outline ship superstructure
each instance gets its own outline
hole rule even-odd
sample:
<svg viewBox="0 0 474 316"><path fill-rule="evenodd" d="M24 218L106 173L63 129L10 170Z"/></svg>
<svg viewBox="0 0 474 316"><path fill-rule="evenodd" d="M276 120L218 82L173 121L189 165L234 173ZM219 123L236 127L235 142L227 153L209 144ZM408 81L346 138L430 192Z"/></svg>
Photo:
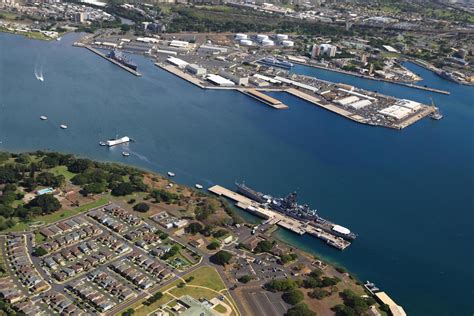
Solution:
<svg viewBox="0 0 474 316"><path fill-rule="evenodd" d="M137 70L137 66L134 62L127 58L124 54L117 50L111 50L107 56L107 57L112 59L129 68L136 71Z"/></svg>
<svg viewBox="0 0 474 316"><path fill-rule="evenodd" d="M282 60L272 57L266 57L257 61L257 63L263 64L263 65L281 68L285 69L289 69L293 67L294 65L290 62Z"/></svg>
<svg viewBox="0 0 474 316"><path fill-rule="evenodd" d="M248 187L244 184L236 183L239 193L263 205L268 208L299 220L307 221L309 225L322 230L336 236L341 237L347 240L353 240L358 236L345 227L337 224L336 224L319 216L317 210L311 208L305 204L302 205L297 203L297 193L294 192L283 198L275 198L269 195L263 194Z"/></svg>

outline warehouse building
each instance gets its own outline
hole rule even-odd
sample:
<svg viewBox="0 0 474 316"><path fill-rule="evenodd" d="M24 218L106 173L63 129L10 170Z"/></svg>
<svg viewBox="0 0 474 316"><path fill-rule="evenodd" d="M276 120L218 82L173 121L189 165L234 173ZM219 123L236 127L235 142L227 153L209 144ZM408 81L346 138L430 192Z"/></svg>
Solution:
<svg viewBox="0 0 474 316"><path fill-rule="evenodd" d="M383 115L389 117L399 120L401 120L413 112L410 109L396 105L391 106L383 109L379 111L378 112Z"/></svg>
<svg viewBox="0 0 474 316"><path fill-rule="evenodd" d="M188 64L189 63L185 61L175 57L170 56L170 57L167 58L167 62L168 62L173 65L178 67L179 68L184 69Z"/></svg>
<svg viewBox="0 0 474 316"><path fill-rule="evenodd" d="M207 74L205 78L212 83L219 86L226 87L234 86L235 85L234 82L231 81L221 76L213 74Z"/></svg>

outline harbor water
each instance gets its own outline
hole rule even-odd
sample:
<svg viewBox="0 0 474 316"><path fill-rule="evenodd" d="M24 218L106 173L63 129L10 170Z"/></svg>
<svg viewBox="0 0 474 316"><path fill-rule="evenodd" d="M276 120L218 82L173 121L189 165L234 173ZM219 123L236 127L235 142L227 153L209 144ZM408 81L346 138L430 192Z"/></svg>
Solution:
<svg viewBox="0 0 474 316"><path fill-rule="evenodd" d="M440 121L425 119L401 131L358 124L285 93L269 93L289 106L288 110L276 111L238 92L202 90L154 66L151 60L141 56L132 56L143 76L138 78L83 48L71 47L78 34L66 35L61 41L43 42L0 33L0 150L13 151L51 150L71 153L97 160L122 162L162 173L173 171L178 182L192 185L200 183L206 186L217 184L234 189L234 181L244 181L257 190L278 196L297 190L300 201L318 209L321 216L352 229L359 237L346 251L339 252L310 236L300 236L284 231L278 232L280 238L346 267L360 279L375 282L411 315L472 315L474 311L473 231L474 209L474 88L451 83L415 65L406 65L425 79L420 84L451 91L448 96L296 65L295 72L337 82L343 82L386 94L430 104L431 96L445 117ZM97 142L117 136L132 137L137 142L110 148L101 147ZM36 79L35 73L41 73L43 81ZM40 115L48 116L48 121L40 121ZM69 125L67 130L59 129L60 124ZM130 157L122 157L122 151L130 152Z"/></svg>

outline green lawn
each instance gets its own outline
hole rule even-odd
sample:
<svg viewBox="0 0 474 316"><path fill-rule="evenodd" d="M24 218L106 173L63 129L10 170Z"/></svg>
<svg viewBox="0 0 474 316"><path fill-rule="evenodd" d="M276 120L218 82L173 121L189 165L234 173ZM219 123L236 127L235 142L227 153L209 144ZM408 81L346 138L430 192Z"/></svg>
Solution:
<svg viewBox="0 0 474 316"><path fill-rule="evenodd" d="M56 166L58 167L51 168L49 171L55 175L62 175L65 177L66 181L70 181L75 175L74 173L70 172L67 170L67 166Z"/></svg>
<svg viewBox="0 0 474 316"><path fill-rule="evenodd" d="M219 291L226 288L220 276L214 268L210 266L204 266L187 275L183 278L185 279L193 275L194 279L187 284L194 285L203 286L214 290Z"/></svg>
<svg viewBox="0 0 474 316"><path fill-rule="evenodd" d="M71 210L60 210L51 214L46 215L38 216L32 219L29 223L19 222L14 226L4 231L5 232L16 232L28 230L30 229L29 224L36 222L44 222L45 224L49 224L78 214L89 210L102 205L106 204L108 201L108 196L105 196L100 199L94 202L87 204L81 206Z"/></svg>
<svg viewBox="0 0 474 316"><path fill-rule="evenodd" d="M181 288L175 288L169 291L172 294L177 297L180 297L184 295L188 295L197 299L204 297L205 298L209 300L210 300L215 297L219 295L218 294L212 291L202 288L198 288L186 286L185 286Z"/></svg>
<svg viewBox="0 0 474 316"><path fill-rule="evenodd" d="M174 298L170 295L165 293L161 299L148 306L144 305L141 305L141 303L136 304L133 308L135 309L135 316L145 316L149 314L158 309L161 305L166 304L172 300Z"/></svg>
<svg viewBox="0 0 474 316"><path fill-rule="evenodd" d="M216 311L219 313L226 313L227 311L227 309L221 304L219 304L215 306L214 309Z"/></svg>

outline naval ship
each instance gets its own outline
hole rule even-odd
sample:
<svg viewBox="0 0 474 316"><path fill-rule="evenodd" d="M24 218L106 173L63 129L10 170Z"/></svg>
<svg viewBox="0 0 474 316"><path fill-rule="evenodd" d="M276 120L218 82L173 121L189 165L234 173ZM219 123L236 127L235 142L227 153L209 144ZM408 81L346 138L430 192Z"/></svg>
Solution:
<svg viewBox="0 0 474 316"><path fill-rule="evenodd" d="M119 51L115 50L111 50L107 56L107 57L112 59L129 68L136 71L137 70L137 66L134 62L130 60L124 55Z"/></svg>
<svg viewBox="0 0 474 316"><path fill-rule="evenodd" d="M302 205L297 203L297 193L294 192L283 198L275 198L269 195L264 194L246 186L245 184L236 183L237 188L237 192L255 201L260 203L273 210L294 218L300 220L307 221L310 225L323 230L331 234L345 239L350 241L355 239L357 235L344 227L331 222L318 215L317 210L310 208L307 204Z"/></svg>
<svg viewBox="0 0 474 316"><path fill-rule="evenodd" d="M264 65L269 66L277 67L285 69L289 69L293 67L293 63L289 62L272 57L266 57L256 61L259 63Z"/></svg>

